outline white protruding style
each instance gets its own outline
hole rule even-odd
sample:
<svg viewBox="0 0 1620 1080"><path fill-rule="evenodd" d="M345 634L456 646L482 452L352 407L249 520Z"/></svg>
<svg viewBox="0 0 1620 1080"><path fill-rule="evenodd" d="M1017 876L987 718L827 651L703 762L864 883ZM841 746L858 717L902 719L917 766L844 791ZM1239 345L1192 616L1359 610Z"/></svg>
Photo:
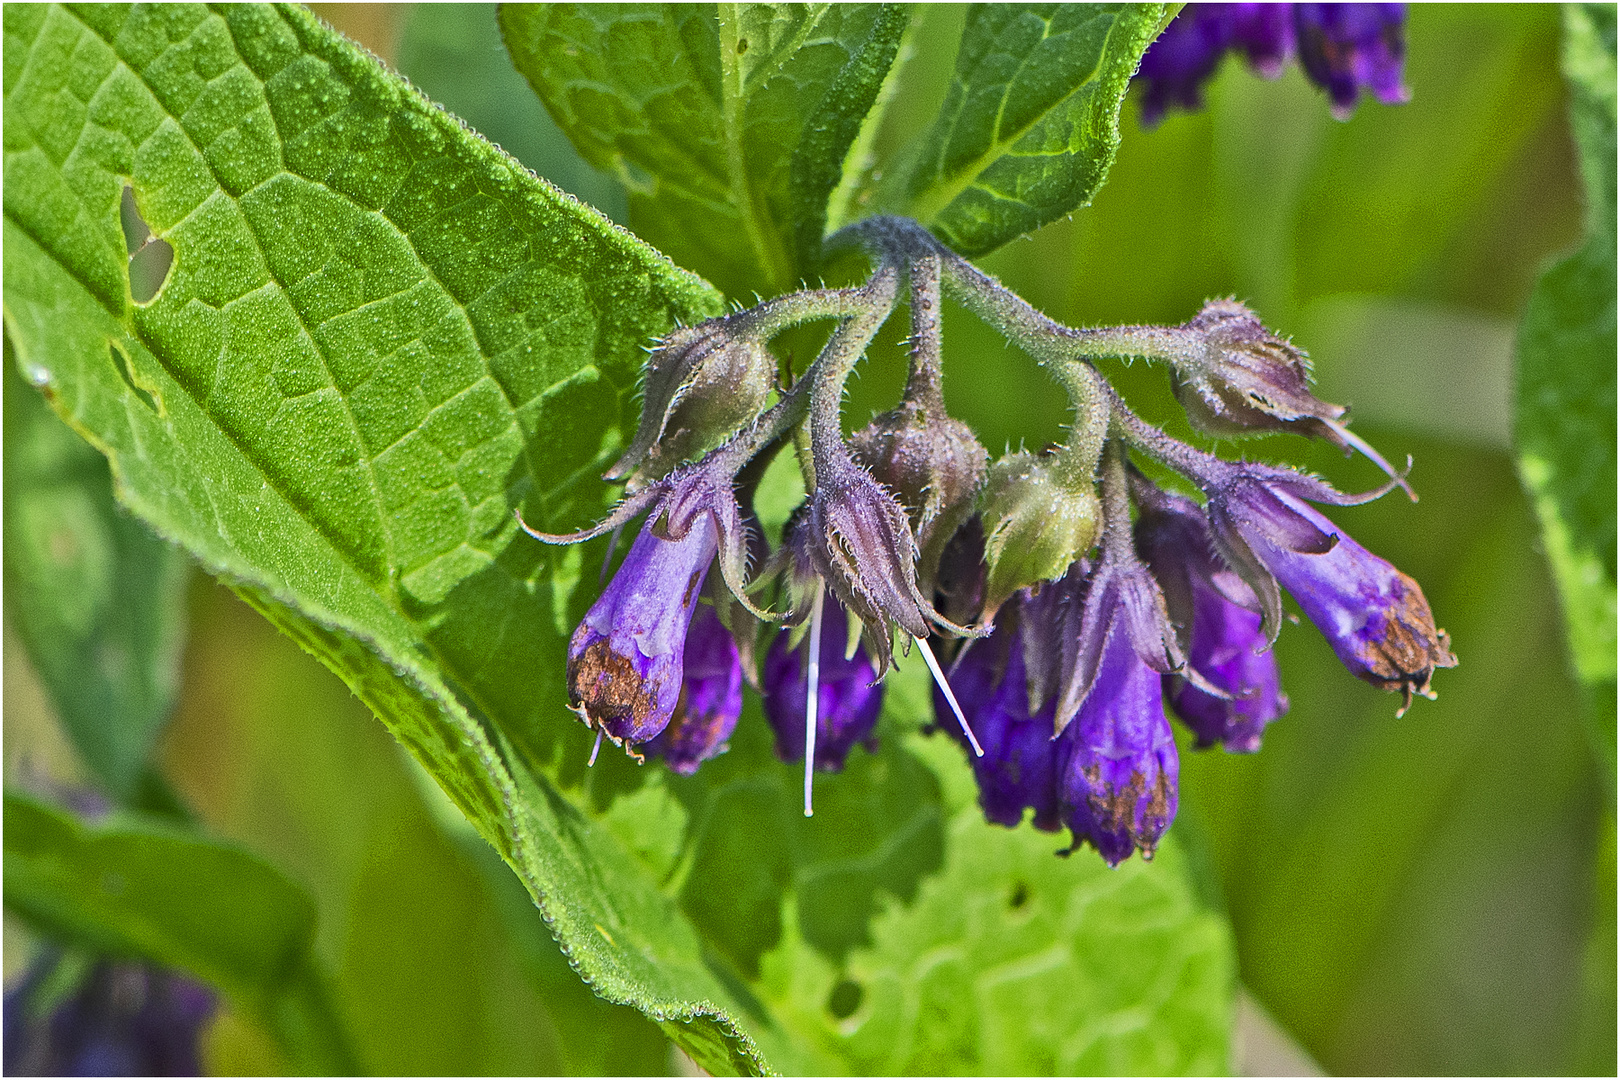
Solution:
<svg viewBox="0 0 1620 1080"><path fill-rule="evenodd" d="M926 640L922 638L914 638L935 680L941 689L958 721L976 756L983 757L984 753L968 723L943 671Z"/></svg>
<svg viewBox="0 0 1620 1080"><path fill-rule="evenodd" d="M804 800L804 813L807 818L813 816L812 793L814 758L818 721L821 637L822 633L824 589L818 586L812 605L808 647L805 753Z"/></svg>

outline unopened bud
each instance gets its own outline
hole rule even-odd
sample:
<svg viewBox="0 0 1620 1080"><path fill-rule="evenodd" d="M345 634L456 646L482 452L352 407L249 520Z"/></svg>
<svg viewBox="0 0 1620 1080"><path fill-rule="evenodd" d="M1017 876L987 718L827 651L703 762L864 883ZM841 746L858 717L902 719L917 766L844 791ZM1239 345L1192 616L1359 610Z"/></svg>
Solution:
<svg viewBox="0 0 1620 1080"><path fill-rule="evenodd" d="M1196 360L1178 363L1175 372L1175 393L1194 425L1206 433L1225 437L1287 430L1329 438L1343 446L1336 422L1346 409L1319 400L1310 390L1310 370L1307 356L1288 341L1271 333L1247 307L1233 300L1209 301L1201 312L1182 327L1200 343Z"/></svg>
<svg viewBox="0 0 1620 1080"><path fill-rule="evenodd" d="M905 507L919 549L918 576L926 587L932 582L945 544L973 511L976 494L985 474L988 454L967 425L945 415L933 415L921 405L906 401L897 409L878 417L849 440L853 454Z"/></svg>
<svg viewBox="0 0 1620 1080"><path fill-rule="evenodd" d="M1059 478L1052 458L1021 451L998 460L989 470L983 516L987 532L985 543L988 568L985 619L1020 588L1061 578L1073 562L1087 552L1096 540L1102 508L1093 486L1070 487Z"/></svg>
<svg viewBox="0 0 1620 1080"><path fill-rule="evenodd" d="M643 410L636 435L629 449L605 476L608 480L620 479L640 468L646 479L657 479L681 462L717 445L758 414L764 407L775 380L776 363L762 340L739 334L725 317L676 330L651 354L645 372Z"/></svg>

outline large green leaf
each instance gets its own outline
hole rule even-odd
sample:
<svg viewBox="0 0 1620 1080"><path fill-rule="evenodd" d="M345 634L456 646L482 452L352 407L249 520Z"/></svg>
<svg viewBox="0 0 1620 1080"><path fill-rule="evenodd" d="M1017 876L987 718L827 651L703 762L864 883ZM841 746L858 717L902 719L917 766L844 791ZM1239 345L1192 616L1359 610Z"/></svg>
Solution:
<svg viewBox="0 0 1620 1080"><path fill-rule="evenodd" d="M146 766L151 747L173 705L183 627L184 555L115 507L106 459L56 417L39 393L23 384L11 360L8 342L5 378L5 548L6 614L22 638L80 758L113 798L124 803L154 792L155 778Z"/></svg>
<svg viewBox="0 0 1620 1080"><path fill-rule="evenodd" d="M316 915L308 895L269 865L239 848L136 819L114 818L92 826L23 795L7 791L4 810L5 904L59 939L97 952L140 957L187 971L214 984L264 1020L298 1071L342 1074L356 1072L343 1029L333 1013L329 991L310 954Z"/></svg>
<svg viewBox="0 0 1620 1080"><path fill-rule="evenodd" d="M577 969L602 994L662 1017L711 1068L763 1067L750 1041L735 1028L731 998L704 965L695 932L604 834L525 768L504 733L532 739L537 715L556 716L555 698L512 711L498 690L536 669L560 676L553 620L553 573L570 562L516 538L510 507L525 497L532 520L588 517L599 488L581 482L618 443L643 342L675 321L714 312L718 298L635 240L533 178L296 8L33 8L6 9L6 320L22 369L51 395L58 411L108 455L124 504L228 580L342 676L420 760L523 878ZM149 307L130 303L117 214L126 177L152 230L175 247L174 271Z"/></svg>
<svg viewBox="0 0 1620 1080"><path fill-rule="evenodd" d="M816 269L829 195L842 178L845 160L894 60L910 12L901 4L529 5L510 4L501 7L501 27L514 62L588 161L621 177L630 191L630 220L637 233L739 299L787 291Z"/></svg>
<svg viewBox="0 0 1620 1080"><path fill-rule="evenodd" d="M1119 141L1120 104L1141 56L1168 18L1166 4L984 4L971 8L956 61L955 75L940 114L896 180L887 201L921 221L963 255L978 256L1088 203L1106 177Z"/></svg>
<svg viewBox="0 0 1620 1080"><path fill-rule="evenodd" d="M618 178L595 169L580 156L511 63L501 39L496 4L415 4L406 11L396 66L418 88L538 174L623 224L627 217L626 193Z"/></svg>
<svg viewBox="0 0 1620 1080"><path fill-rule="evenodd" d="M1564 71L1571 88L1571 114L1587 195L1588 236L1580 248L1547 270L1534 290L1519 333L1516 431L1521 473L1541 519L1543 539L1562 603L1569 643L1577 675L1591 693L1594 742L1613 788L1616 746L1614 702L1616 670L1616 153L1616 23L1613 5L1573 5L1565 9Z"/></svg>

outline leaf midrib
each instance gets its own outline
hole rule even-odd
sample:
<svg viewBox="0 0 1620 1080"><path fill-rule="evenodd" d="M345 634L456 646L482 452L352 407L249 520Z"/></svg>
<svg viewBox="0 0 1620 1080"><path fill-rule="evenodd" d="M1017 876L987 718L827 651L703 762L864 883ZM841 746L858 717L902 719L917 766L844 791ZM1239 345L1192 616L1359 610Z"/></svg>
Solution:
<svg viewBox="0 0 1620 1080"><path fill-rule="evenodd" d="M1107 57L1110 42L1121 21L1117 13L1106 34L1098 54L1098 61L1091 71L1069 91L1008 138L992 141L987 150L950 178L932 185L920 195L912 200L908 209L911 216L925 223L931 223L962 193L974 185L981 175L1041 122L1062 107L1095 80ZM997 131L1005 109L1011 88L1031 60L1027 53L1020 61L1018 72L1007 81L1008 90L1003 94L997 108ZM1043 27L1043 42L1051 36L1051 21L1045 21ZM942 158L949 144L948 135L942 139L940 151ZM963 104L965 109L967 98L964 93ZM956 119L950 129L954 133Z"/></svg>
<svg viewBox="0 0 1620 1080"><path fill-rule="evenodd" d="M739 216L758 265L765 273L767 290L773 295L787 291L793 284L792 265L760 202L759 194L749 180L744 150L742 117L747 89L743 84L736 48L741 19L737 4L717 4L721 71L720 79L722 128L732 201L739 211Z"/></svg>

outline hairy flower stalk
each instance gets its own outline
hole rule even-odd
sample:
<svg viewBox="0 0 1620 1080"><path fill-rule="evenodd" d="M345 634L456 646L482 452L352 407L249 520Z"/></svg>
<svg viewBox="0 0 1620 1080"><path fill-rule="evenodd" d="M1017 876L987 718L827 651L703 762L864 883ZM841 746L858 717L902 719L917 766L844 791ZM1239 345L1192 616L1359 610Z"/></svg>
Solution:
<svg viewBox="0 0 1620 1080"><path fill-rule="evenodd" d="M1274 652L1286 588L1354 674L1381 688L1431 697L1434 670L1457 663L1417 584L1345 535L1311 504L1351 505L1407 485L1404 474L1346 428L1343 409L1314 396L1306 354L1233 299L1212 301L1181 325L1076 329L1056 323L904 218L874 217L838 231L825 246L864 248L874 269L862 286L797 292L669 335L651 354L638 435L608 476L629 479L629 496L597 526L565 537L525 529L548 543L573 543L646 519L629 553L575 632L568 651L569 701L595 733L687 774L724 749L738 721L759 622L777 623L756 678L780 759L804 764L804 813L811 814L814 772L840 770L855 745L871 747L896 634L919 649L937 684L935 715L967 745L988 820L1069 830L1111 863L1153 852L1177 812L1179 766L1164 701L1204 745L1251 753L1287 706ZM1039 453L1011 452L992 465L972 432L945 411L940 300L948 293L1018 345L1063 385L1075 412L1066 443ZM1382 489L1354 497L1293 469L1220 458L1171 438L1134 415L1094 363L1136 356L1167 364L1176 396L1197 428L1221 436L1293 431L1363 453L1392 478ZM1353 37L1354 52L1327 57L1363 82L1387 77L1388 40L1347 16L1295 7L1287 20L1254 4L1237 13L1186 12L1180 22L1209 31L1188 56L1236 46L1269 70L1309 47L1300 28ZM845 382L896 305L902 284L910 291L910 373L900 403L845 440L841 407ZM792 443L808 493L768 553L749 504L767 462ZM775 369L769 342L782 328L821 318L837 321L817 358L766 408ZM1162 490L1130 466L1129 454L1145 454L1197 485L1205 504Z"/></svg>

